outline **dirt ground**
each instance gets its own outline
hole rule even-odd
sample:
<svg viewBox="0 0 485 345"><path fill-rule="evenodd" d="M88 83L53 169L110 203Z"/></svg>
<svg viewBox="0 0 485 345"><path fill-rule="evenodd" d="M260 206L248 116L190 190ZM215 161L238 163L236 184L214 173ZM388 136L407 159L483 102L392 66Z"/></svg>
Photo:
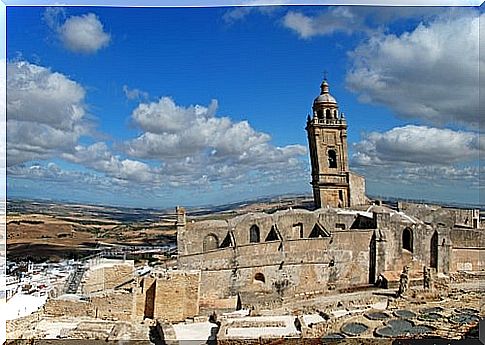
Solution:
<svg viewBox="0 0 485 345"><path fill-rule="evenodd" d="M30 259L34 261L42 261L46 259L53 261L63 258L76 258L87 255L101 244L146 245L163 245L175 242L176 232L173 222L167 221L141 224L133 223L125 223L121 221L80 217L66 217L37 214L28 214L22 215L7 215L7 255L9 259Z"/></svg>

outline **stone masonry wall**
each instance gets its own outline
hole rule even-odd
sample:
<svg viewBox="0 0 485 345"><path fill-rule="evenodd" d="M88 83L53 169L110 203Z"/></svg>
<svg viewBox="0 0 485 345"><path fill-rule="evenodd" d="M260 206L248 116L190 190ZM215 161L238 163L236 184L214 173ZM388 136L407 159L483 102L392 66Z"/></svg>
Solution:
<svg viewBox="0 0 485 345"><path fill-rule="evenodd" d="M485 267L485 248L463 248L461 249L452 249L451 267L451 271L455 272L458 271L482 271Z"/></svg>
<svg viewBox="0 0 485 345"><path fill-rule="evenodd" d="M196 316L199 312L199 295L200 275L200 271L160 271L139 279L136 283L134 296L133 315L137 320L141 320L145 318L156 319L172 322L182 321L187 318Z"/></svg>
<svg viewBox="0 0 485 345"><path fill-rule="evenodd" d="M133 307L133 294L126 291L111 291L92 296L86 300L62 297L48 300L44 308L45 314L55 316L88 317L99 318L109 320L131 320Z"/></svg>
<svg viewBox="0 0 485 345"><path fill-rule="evenodd" d="M62 297L54 299L49 299L44 306L44 310L45 314L59 317L67 315L73 317L95 317L95 309L92 303L86 301L75 299L68 299Z"/></svg>
<svg viewBox="0 0 485 345"><path fill-rule="evenodd" d="M98 296L94 296L91 298L91 302L95 310L96 317L101 319L114 320L121 320L126 321L131 320L132 316L133 302L133 294L126 291L119 291L115 292L109 293L104 293Z"/></svg>
<svg viewBox="0 0 485 345"><path fill-rule="evenodd" d="M350 171L349 174L349 178L350 200L350 206L364 205L369 203L369 201L365 194L366 189L365 184L365 178L355 173Z"/></svg>
<svg viewBox="0 0 485 345"><path fill-rule="evenodd" d="M83 293L89 293L112 289L122 283L132 278L134 273L134 264L133 260L105 260L89 268L83 277L82 288Z"/></svg>

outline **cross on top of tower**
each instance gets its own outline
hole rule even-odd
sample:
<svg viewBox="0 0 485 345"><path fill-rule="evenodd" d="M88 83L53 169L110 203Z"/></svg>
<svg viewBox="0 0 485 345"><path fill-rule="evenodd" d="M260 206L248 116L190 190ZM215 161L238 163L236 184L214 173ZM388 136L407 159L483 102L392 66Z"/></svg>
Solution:
<svg viewBox="0 0 485 345"><path fill-rule="evenodd" d="M325 69L323 73L324 77L325 82L327 79L327 75L328 73Z"/></svg>

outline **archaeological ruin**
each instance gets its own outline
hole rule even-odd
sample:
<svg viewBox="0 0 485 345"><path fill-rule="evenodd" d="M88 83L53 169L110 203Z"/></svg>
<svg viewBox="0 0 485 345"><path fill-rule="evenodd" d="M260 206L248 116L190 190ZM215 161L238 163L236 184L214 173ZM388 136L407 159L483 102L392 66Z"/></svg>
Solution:
<svg viewBox="0 0 485 345"><path fill-rule="evenodd" d="M328 82L324 80L321 86L321 93L313 102L313 117L306 120L312 169L312 185L316 209L312 211L301 209L290 209L278 211L272 214L250 213L231 219L187 222L182 208L177 209L178 270L199 271L198 300L199 312L234 309L238 307L277 307L286 299L300 300L312 296L359 289L378 284L385 286L396 285L404 266L409 266L410 281L422 280L423 267L428 267L437 279L459 270L480 271L484 263L480 253L485 243L483 232L479 227L479 211L447 208L430 205L420 205L400 202L395 209L372 203L365 197L365 180L349 170L346 135L347 125L344 115L338 111L338 103L329 92Z"/></svg>
<svg viewBox="0 0 485 345"><path fill-rule="evenodd" d="M450 284L483 274L485 237L478 210L399 202L394 208L366 198L364 178L350 171L347 148L347 122L334 97L330 94L328 82L324 80L321 85L321 94L313 101L312 116L308 117L306 127L309 142L314 209L290 208L270 213L248 213L227 219L197 220L188 218L183 207L176 208L177 254L170 264L145 274L137 274L132 260L91 260L75 293L83 297L60 295L49 300L43 310L43 314L58 317L68 314L115 322L157 322L160 334L167 339L182 339L180 334L194 334L191 330L196 324L223 343L228 339L250 337L300 337L325 336L334 338L363 335L391 337L430 332L438 328L422 320L438 316L463 325L477 316L473 313L424 311L423 307L409 308L408 301L439 301L445 294L450 302L461 298L459 292L451 292ZM480 297L471 291L463 310L474 310L473 305ZM376 288L385 292L375 295ZM344 322L342 317L353 317Z"/></svg>

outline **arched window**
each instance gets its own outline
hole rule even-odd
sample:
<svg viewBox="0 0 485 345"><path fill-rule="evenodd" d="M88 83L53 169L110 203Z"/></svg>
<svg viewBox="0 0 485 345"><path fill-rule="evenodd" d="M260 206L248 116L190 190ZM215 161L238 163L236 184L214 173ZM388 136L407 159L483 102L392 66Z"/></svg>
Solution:
<svg viewBox="0 0 485 345"><path fill-rule="evenodd" d="M324 113L322 109L321 109L317 111L317 115L318 119L323 119L324 117Z"/></svg>
<svg viewBox="0 0 485 345"><path fill-rule="evenodd" d="M338 113L337 110L334 110L334 118L337 118L338 117Z"/></svg>
<svg viewBox="0 0 485 345"><path fill-rule="evenodd" d="M250 243L255 243L260 242L260 230L258 226L256 225L252 225L250 229Z"/></svg>
<svg viewBox="0 0 485 345"><path fill-rule="evenodd" d="M406 227L403 231L402 236L402 248L411 252L413 252L413 234L411 229L407 228Z"/></svg>
<svg viewBox="0 0 485 345"><path fill-rule="evenodd" d="M337 168L337 159L335 150L329 150L328 152L328 156L329 168Z"/></svg>
<svg viewBox="0 0 485 345"><path fill-rule="evenodd" d="M259 272L255 274L254 279L255 281L259 281L263 283L265 283L265 278L264 274L263 274Z"/></svg>
<svg viewBox="0 0 485 345"><path fill-rule="evenodd" d="M203 250L204 252L219 248L219 242L218 237L214 234L210 234L206 236L203 241Z"/></svg>
<svg viewBox="0 0 485 345"><path fill-rule="evenodd" d="M327 119L331 119L332 118L330 109L326 109L326 117Z"/></svg>

